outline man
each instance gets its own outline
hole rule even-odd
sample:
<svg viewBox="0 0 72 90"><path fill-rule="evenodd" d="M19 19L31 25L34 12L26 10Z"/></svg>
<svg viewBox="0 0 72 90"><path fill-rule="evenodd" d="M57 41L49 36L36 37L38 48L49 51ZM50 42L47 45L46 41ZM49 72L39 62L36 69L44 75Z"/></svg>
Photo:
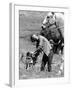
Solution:
<svg viewBox="0 0 72 90"><path fill-rule="evenodd" d="M36 34L32 35L32 38L31 39L36 41L37 42L39 43L36 43L37 47L36 47L38 51L38 49L42 49L43 53L43 56L41 66L41 71L43 71L45 67L46 63L47 63L49 73L51 70L51 66L53 54L52 49L51 51L52 48L49 41L44 37L40 35L34 35ZM37 45L37 44L38 44L39 45Z"/></svg>

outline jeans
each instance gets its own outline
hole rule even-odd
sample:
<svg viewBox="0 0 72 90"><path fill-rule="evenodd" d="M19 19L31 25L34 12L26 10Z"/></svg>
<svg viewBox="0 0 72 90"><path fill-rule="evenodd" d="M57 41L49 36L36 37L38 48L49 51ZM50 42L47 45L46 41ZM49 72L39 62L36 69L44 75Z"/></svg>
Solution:
<svg viewBox="0 0 72 90"><path fill-rule="evenodd" d="M49 72L51 71L51 67L53 55L53 51L51 50L48 56L44 53L42 60L41 67L41 71L44 71L46 63L47 63L47 67Z"/></svg>

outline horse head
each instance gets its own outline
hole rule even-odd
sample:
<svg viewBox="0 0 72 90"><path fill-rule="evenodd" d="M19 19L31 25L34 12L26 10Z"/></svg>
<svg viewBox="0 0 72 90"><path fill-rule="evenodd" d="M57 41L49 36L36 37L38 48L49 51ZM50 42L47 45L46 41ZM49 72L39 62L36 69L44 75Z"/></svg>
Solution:
<svg viewBox="0 0 72 90"><path fill-rule="evenodd" d="M55 24L56 20L56 17L54 12L48 12L47 16L44 18L41 28L42 26L42 29L44 29L50 26L51 25Z"/></svg>

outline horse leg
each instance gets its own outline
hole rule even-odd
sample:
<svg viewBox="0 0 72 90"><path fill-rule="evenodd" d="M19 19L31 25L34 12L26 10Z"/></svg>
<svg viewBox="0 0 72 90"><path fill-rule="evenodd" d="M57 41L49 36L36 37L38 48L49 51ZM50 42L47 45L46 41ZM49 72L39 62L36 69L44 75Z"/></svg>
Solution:
<svg viewBox="0 0 72 90"><path fill-rule="evenodd" d="M58 46L57 48L57 45L54 45L53 50L54 53L58 53L57 50Z"/></svg>
<svg viewBox="0 0 72 90"><path fill-rule="evenodd" d="M61 53L63 56L64 50L64 46L62 46L61 49Z"/></svg>
<svg viewBox="0 0 72 90"><path fill-rule="evenodd" d="M53 51L51 50L49 55L48 58L48 63L47 64L49 73L51 71L51 67L53 56Z"/></svg>

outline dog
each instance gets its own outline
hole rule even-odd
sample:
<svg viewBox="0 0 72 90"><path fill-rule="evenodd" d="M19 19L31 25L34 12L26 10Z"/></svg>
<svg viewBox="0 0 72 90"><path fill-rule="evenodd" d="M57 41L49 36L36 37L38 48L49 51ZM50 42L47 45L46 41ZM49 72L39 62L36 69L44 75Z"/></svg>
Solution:
<svg viewBox="0 0 72 90"><path fill-rule="evenodd" d="M33 61L32 56L32 52L27 52L26 55L26 69L30 68L28 67L33 67Z"/></svg>

